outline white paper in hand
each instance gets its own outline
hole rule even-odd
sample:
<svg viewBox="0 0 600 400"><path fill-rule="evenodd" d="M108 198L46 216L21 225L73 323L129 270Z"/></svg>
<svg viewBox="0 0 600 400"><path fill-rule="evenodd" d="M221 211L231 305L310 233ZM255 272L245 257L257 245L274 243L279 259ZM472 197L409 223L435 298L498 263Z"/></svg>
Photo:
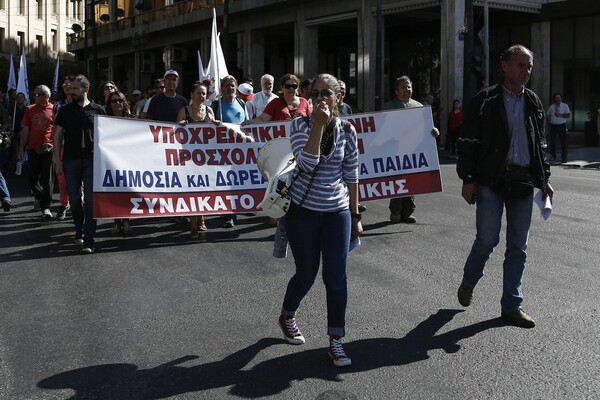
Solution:
<svg viewBox="0 0 600 400"><path fill-rule="evenodd" d="M534 196L534 202L540 209L542 218L546 221L549 219L552 211L552 204L550 199L550 195L545 197L547 198L543 199L542 192L543 191L539 190L538 191Z"/></svg>

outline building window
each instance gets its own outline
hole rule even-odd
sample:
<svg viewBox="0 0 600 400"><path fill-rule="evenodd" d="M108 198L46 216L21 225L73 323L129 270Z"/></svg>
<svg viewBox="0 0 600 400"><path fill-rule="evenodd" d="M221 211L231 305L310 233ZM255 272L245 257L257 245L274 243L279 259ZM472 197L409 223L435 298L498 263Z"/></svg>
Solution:
<svg viewBox="0 0 600 400"><path fill-rule="evenodd" d="M52 0L52 11L54 14L58 14L59 12L59 7L58 0Z"/></svg>
<svg viewBox="0 0 600 400"><path fill-rule="evenodd" d="M25 44L25 32L19 32L21 31L17 32L17 41L18 51L20 55L23 51Z"/></svg>
<svg viewBox="0 0 600 400"><path fill-rule="evenodd" d="M0 52L6 52L5 47L5 28L0 28Z"/></svg>
<svg viewBox="0 0 600 400"><path fill-rule="evenodd" d="M44 15L44 5L43 0L37 0L38 7L37 8L38 17L39 19L43 19Z"/></svg>
<svg viewBox="0 0 600 400"><path fill-rule="evenodd" d="M5 10L5 0L0 0L0 10Z"/></svg>
<svg viewBox="0 0 600 400"><path fill-rule="evenodd" d="M19 7L18 12L20 15L24 15L25 14L26 6L26 0L19 0Z"/></svg>
<svg viewBox="0 0 600 400"><path fill-rule="evenodd" d="M58 38L57 31L55 30L51 30L51 50L53 51L57 51L58 47Z"/></svg>
<svg viewBox="0 0 600 400"><path fill-rule="evenodd" d="M44 43L43 42L43 36L37 35L36 36L36 44L37 42L36 54L38 58L41 58L45 52L43 50Z"/></svg>

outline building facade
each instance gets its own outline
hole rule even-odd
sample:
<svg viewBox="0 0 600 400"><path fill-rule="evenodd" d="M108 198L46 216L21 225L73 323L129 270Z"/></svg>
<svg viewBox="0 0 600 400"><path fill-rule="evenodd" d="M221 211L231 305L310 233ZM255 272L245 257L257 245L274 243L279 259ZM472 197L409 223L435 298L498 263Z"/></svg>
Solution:
<svg viewBox="0 0 600 400"><path fill-rule="evenodd" d="M219 29L229 71L239 78L252 77L255 83L266 72L278 77L291 71L301 78L311 77L320 72L330 72L346 82L348 90L347 101L357 110L370 111L376 109L376 94L382 92L383 101L393 96L392 86L396 77L409 74L415 85L414 97L419 100L428 94L436 95L444 116L454 100L470 96L463 93L465 79L472 80L474 91L482 84L483 77L465 66L464 33L466 0L381 0L381 24L377 23L377 0L318 1L314 0L104 0L86 8L94 17L95 29L75 33L68 49L97 69L97 80L112 79L127 90L146 87L168 67L182 72L181 92L186 95L192 83L198 78L197 50L206 64L210 56L210 37L213 5L217 12ZM500 80L499 54L511 44L522 43L535 52L535 65L530 85L548 105L552 93L560 92L573 111L569 128L582 131L589 111L600 104L600 2L596 0L472 0L474 5L474 54L483 57L489 64L489 83ZM377 61L376 52L378 27L383 34L381 57ZM481 38L486 19L489 35L487 50Z"/></svg>
<svg viewBox="0 0 600 400"><path fill-rule="evenodd" d="M54 60L58 57L65 60L74 60L74 54L68 52L67 47L74 31L84 26L84 0L0 0L0 57L7 58L11 55L15 57L17 61L24 48L28 62L34 63L41 59L50 59Z"/></svg>

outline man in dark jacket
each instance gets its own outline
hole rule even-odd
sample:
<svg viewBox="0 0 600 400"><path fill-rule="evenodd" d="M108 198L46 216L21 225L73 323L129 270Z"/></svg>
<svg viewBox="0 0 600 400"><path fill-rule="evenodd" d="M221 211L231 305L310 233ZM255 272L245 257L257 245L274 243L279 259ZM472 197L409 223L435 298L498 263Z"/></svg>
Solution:
<svg viewBox="0 0 600 400"><path fill-rule="evenodd" d="M502 221L503 209L506 208L507 229L503 281L503 293L501 301L502 317L517 326L531 328L535 326L534 320L521 309L523 298L521 286L526 257L527 241L531 220L533 201L533 187L541 188L543 197L552 196L554 192L548 181L550 174L549 166L543 149L545 118L544 108L536 94L524 86L529 80L533 64L533 52L521 45L513 45L502 54L501 62L504 78L501 83L483 90L474 97L465 113L459 145L458 175L463 181L462 196L470 204L476 204L476 223L477 235L464 267L463 279L458 291L460 305L467 306L471 304L474 288L483 274L484 267L499 239Z"/></svg>

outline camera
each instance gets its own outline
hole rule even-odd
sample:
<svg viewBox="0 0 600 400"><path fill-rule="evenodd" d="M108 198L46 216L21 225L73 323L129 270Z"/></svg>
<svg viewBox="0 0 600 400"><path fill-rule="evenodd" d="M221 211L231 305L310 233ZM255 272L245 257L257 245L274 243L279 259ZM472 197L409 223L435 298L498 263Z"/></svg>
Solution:
<svg viewBox="0 0 600 400"><path fill-rule="evenodd" d="M12 140L12 136L10 132L6 131L0 131L0 141L1 139L0 147L0 151L5 151L10 149L11 148Z"/></svg>

